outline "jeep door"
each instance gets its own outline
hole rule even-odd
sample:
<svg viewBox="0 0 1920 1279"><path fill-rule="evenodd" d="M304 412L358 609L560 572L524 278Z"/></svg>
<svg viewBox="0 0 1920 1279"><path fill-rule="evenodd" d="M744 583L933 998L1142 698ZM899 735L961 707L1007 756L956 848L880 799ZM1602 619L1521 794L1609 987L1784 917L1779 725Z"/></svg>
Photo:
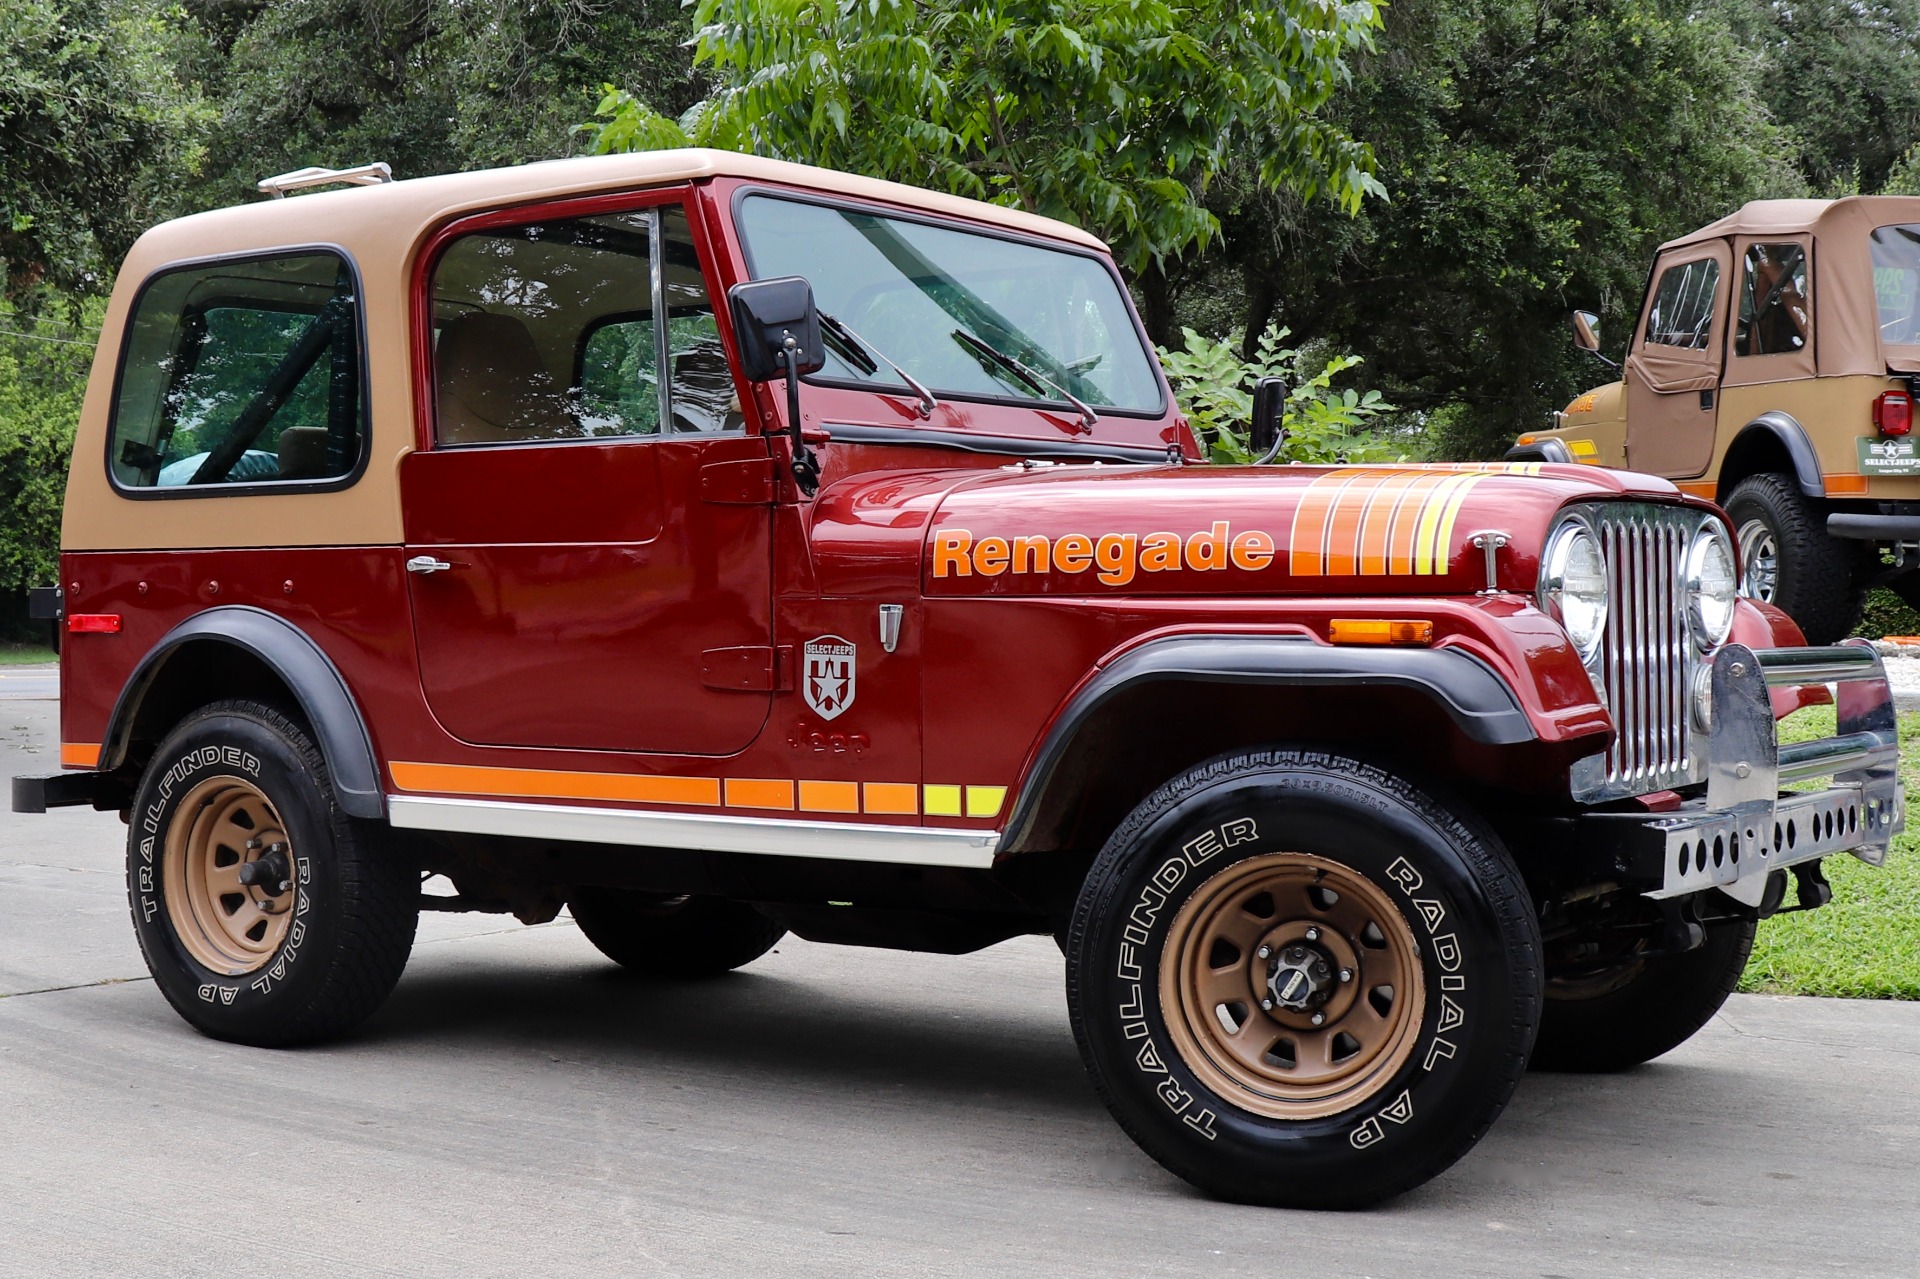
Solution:
<svg viewBox="0 0 1920 1279"><path fill-rule="evenodd" d="M1725 242L1715 241L1672 249L1657 260L1651 288L1627 357L1624 372L1627 415L1627 462L1632 469L1670 477L1700 476L1713 456L1716 418L1715 406L1725 344L1731 287L1731 253Z"/></svg>
<svg viewBox="0 0 1920 1279"><path fill-rule="evenodd" d="M678 192L488 215L449 227L428 250L416 308L421 364L430 370L423 425L427 440L401 467L409 575L422 688L436 718L458 739L488 745L708 755L734 753L751 743L765 722L771 699L770 506L702 480L769 465L766 437L748 431L714 316L717 282L706 273L707 249Z"/></svg>

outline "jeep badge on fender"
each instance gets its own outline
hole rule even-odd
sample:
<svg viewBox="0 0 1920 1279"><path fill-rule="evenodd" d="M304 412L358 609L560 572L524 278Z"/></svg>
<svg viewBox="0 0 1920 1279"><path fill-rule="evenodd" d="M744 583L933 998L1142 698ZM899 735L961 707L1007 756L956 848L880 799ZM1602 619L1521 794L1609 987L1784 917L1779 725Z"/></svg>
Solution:
<svg viewBox="0 0 1920 1279"><path fill-rule="evenodd" d="M1738 594L1741 554L1723 514L1658 477L1548 462L1376 467L1204 466L1105 246L1076 229L1012 209L745 155L667 150L387 183L381 166L296 179L356 184L165 223L139 239L119 274L73 453L62 540L62 772L14 779L15 811L88 803L124 814L133 927L161 995L203 1034L262 1047L337 1037L374 1013L403 972L420 909L497 909L535 924L567 911L608 958L656 976L712 975L754 962L783 936L961 954L1027 933L1061 945L1071 1028L1097 1093L1148 1155L1218 1197L1319 1208L1374 1203L1440 1174L1499 1116L1528 1060L1602 1071L1659 1056L1694 1034L1733 988L1762 918L1827 900L1821 859L1846 852L1877 866L1904 821L1888 682L1869 646L1807 647L1784 613ZM1775 719L1836 689L1837 736L1780 746ZM1274 444L1281 396L1261 387L1252 438ZM457 896L422 896L426 874L451 879Z"/></svg>

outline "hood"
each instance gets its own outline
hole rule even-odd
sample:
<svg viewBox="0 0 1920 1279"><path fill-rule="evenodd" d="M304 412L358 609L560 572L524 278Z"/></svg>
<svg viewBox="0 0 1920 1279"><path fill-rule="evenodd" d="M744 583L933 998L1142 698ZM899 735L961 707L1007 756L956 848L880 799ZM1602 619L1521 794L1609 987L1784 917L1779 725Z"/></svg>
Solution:
<svg viewBox="0 0 1920 1279"><path fill-rule="evenodd" d="M1498 554L1498 582L1506 591L1533 592L1538 556L1556 512L1571 502L1627 498L1699 505L1661 478L1573 465L1516 463L1419 466L1283 467L1008 467L992 471L896 473L833 486L816 511L816 563L831 594L904 585L900 560L910 547L918 558L918 587L931 597L1141 595L1153 596L1471 594L1487 586L1485 559L1474 535L1494 532L1508 539Z"/></svg>

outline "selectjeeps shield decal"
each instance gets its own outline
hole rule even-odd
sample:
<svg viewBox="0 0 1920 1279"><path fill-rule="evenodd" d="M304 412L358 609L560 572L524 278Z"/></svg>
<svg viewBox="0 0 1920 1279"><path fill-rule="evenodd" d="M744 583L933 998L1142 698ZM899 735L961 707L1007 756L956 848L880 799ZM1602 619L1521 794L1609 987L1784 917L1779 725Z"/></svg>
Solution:
<svg viewBox="0 0 1920 1279"><path fill-rule="evenodd" d="M807 705L824 720L833 720L850 707L856 696L856 646L838 635L825 635L809 641L803 647L803 696Z"/></svg>

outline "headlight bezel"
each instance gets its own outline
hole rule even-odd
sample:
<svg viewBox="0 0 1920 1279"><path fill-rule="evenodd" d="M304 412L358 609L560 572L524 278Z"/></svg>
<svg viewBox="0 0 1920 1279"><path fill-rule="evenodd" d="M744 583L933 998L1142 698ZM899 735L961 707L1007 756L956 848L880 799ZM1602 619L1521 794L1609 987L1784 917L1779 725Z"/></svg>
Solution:
<svg viewBox="0 0 1920 1279"><path fill-rule="evenodd" d="M1730 533L1719 519L1707 516L1697 526L1683 561L1683 578L1686 595L1686 611L1689 634L1697 652L1705 655L1729 640L1736 614L1739 594L1739 566ZM1724 606L1724 623L1715 634L1703 602L1702 579L1707 556L1717 547L1724 559L1728 586Z"/></svg>
<svg viewBox="0 0 1920 1279"><path fill-rule="evenodd" d="M1585 666L1593 667L1600 657L1611 615L1611 575L1603 543L1593 522L1582 513L1568 513L1553 527L1542 550L1536 600L1538 606L1561 626ZM1574 549L1582 538L1590 544L1597 563L1602 586L1597 621L1585 643L1570 623L1562 601L1566 594L1567 575Z"/></svg>

